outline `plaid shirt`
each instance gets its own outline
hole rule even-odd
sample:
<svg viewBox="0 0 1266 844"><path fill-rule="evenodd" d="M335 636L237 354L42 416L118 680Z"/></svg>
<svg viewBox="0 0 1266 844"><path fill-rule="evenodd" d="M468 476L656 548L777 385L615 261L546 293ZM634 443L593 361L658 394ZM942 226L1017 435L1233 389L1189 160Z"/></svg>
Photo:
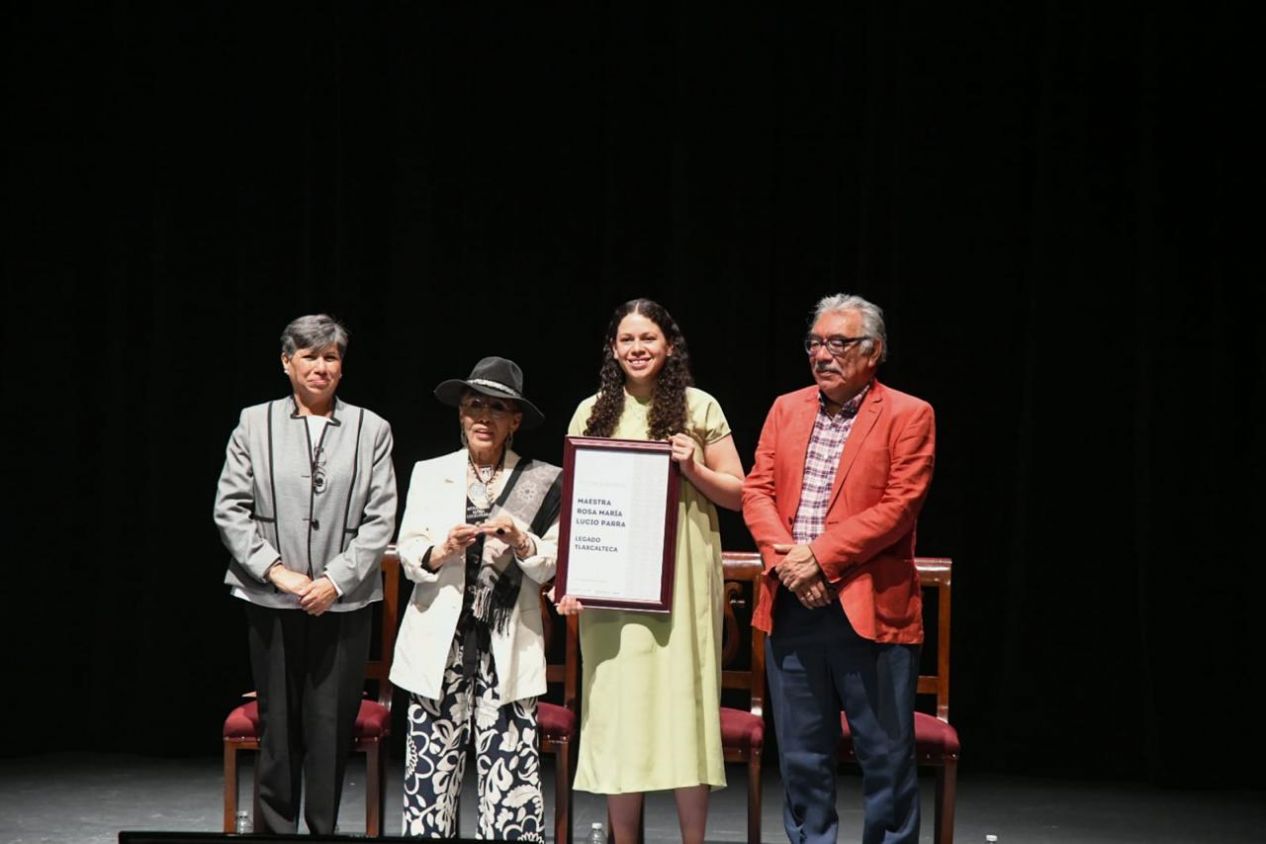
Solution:
<svg viewBox="0 0 1266 844"><path fill-rule="evenodd" d="M839 413L832 417L828 412L825 396L820 395L820 404L807 449L800 499L792 531L796 544L806 544L814 540L824 532L826 516L834 480L845 444L853 426L857 412L869 388L868 384L863 390L843 405Z"/></svg>

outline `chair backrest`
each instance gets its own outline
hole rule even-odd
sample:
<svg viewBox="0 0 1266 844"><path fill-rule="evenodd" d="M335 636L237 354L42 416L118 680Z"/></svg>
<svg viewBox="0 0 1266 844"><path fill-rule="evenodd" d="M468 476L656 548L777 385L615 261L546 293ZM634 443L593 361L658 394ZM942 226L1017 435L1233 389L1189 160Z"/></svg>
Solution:
<svg viewBox="0 0 1266 844"><path fill-rule="evenodd" d="M747 552L722 552L724 582L722 657L722 689L741 690L747 694L750 712L758 716L762 716L765 693L765 661L764 632L750 626L751 614L755 607L757 582L764 569L759 554ZM740 660L745 633L749 643L749 658ZM738 611L743 611L741 624Z"/></svg>
<svg viewBox="0 0 1266 844"><path fill-rule="evenodd" d="M936 715L941 721L949 722L949 701L951 618L952 560L947 558L917 557L915 561L920 583L924 590L926 599L929 592L935 595L936 616L935 637L936 655L933 673L920 673L917 693L936 697ZM934 631L927 630L928 603L924 600L925 638Z"/></svg>
<svg viewBox="0 0 1266 844"><path fill-rule="evenodd" d="M380 607L374 609L375 613L381 613L377 649L371 649L371 656L366 665L366 680L376 682L377 702L390 709L394 689L388 679L390 673L399 619L399 605L401 570L400 561L394 544L389 545L381 561L380 572L383 579L383 599Z"/></svg>
<svg viewBox="0 0 1266 844"><path fill-rule="evenodd" d="M540 592L541 616L547 665L546 670L547 683L551 685L561 685L562 693L561 704L573 712L579 714L579 675L578 616L559 617L555 611L553 603L547 595L553 582L542 586Z"/></svg>
<svg viewBox="0 0 1266 844"><path fill-rule="evenodd" d="M764 634L746 624L740 624L736 610L745 610L748 621L755 602L755 584L764 571L759 554L747 552L723 552L725 591L722 660L722 689L742 689L748 693L753 714L762 714L764 694ZM936 654L933 667L919 677L918 694L935 697L936 717L949 722L952 566L952 559L920 557L915 560L921 586L935 598L935 630L926 632L935 638ZM739 661L744 629L751 630L750 655L747 667L741 667ZM925 620L929 616L925 601Z"/></svg>

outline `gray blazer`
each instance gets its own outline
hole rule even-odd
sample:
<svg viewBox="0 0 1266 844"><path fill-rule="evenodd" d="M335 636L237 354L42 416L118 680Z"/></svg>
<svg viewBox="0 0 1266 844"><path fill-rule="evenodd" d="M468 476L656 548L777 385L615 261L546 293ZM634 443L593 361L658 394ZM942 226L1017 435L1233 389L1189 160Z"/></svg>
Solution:
<svg viewBox="0 0 1266 844"><path fill-rule="evenodd" d="M225 580L234 595L260 605L281 608L298 608L297 597L278 591L264 576L275 561L313 578L327 575L342 593L330 611L351 611L381 599L381 579L376 575L383 554L394 533L397 498L390 425L375 413L336 400L334 411L320 438L320 458L314 468L307 420L298 414L293 396L244 409L229 442L214 507L214 519L231 557ZM326 479L318 493L312 479L315 470Z"/></svg>

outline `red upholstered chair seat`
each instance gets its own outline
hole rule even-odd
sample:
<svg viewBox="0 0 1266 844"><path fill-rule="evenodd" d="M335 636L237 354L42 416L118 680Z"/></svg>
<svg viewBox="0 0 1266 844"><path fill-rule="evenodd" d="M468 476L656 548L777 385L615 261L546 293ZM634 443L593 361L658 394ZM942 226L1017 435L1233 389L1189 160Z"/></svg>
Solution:
<svg viewBox="0 0 1266 844"><path fill-rule="evenodd" d="M258 740L260 724L258 705L257 700L252 700L233 709L227 717L223 727L223 737L227 739L242 740ZM354 736L356 740L381 738L387 735L390 723L390 710L375 700L362 700L356 722Z"/></svg>
<svg viewBox="0 0 1266 844"><path fill-rule="evenodd" d="M539 728L545 737L555 739L569 739L575 736L577 719L576 713L564 706L543 701L539 701L538 705L537 716Z"/></svg>
<svg viewBox="0 0 1266 844"><path fill-rule="evenodd" d="M956 729L951 725L928 713L915 712L915 724L916 756L920 762L930 762L958 757L961 747ZM854 754L851 742L851 731L846 718L841 713L842 743L842 753Z"/></svg>
<svg viewBox="0 0 1266 844"><path fill-rule="evenodd" d="M951 725L930 714L918 712L915 717L916 752L922 759L943 759L947 757L957 757L960 753L961 747L956 729Z"/></svg>
<svg viewBox="0 0 1266 844"><path fill-rule="evenodd" d="M222 733L223 738L238 740L257 740L259 736L259 720L258 705L256 701L252 700L233 709L229 714L224 723Z"/></svg>
<svg viewBox="0 0 1266 844"><path fill-rule="evenodd" d="M727 748L742 748L746 750L763 747L764 719L748 711L725 707L720 708L720 723L723 746Z"/></svg>
<svg viewBox="0 0 1266 844"><path fill-rule="evenodd" d="M355 727L355 735L356 739L375 738L380 738L389 734L390 720L390 710L375 700L364 700L361 704Z"/></svg>

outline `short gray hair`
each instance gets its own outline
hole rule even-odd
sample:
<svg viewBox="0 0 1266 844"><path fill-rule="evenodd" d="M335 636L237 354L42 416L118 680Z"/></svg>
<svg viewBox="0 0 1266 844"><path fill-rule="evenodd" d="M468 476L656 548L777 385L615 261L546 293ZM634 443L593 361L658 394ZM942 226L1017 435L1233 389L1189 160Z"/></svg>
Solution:
<svg viewBox="0 0 1266 844"><path fill-rule="evenodd" d="M292 356L300 349L311 348L322 349L332 344L338 347L340 355L345 355L348 342L348 332L340 322L325 314L300 316L288 324L283 331L281 338L282 353L288 357Z"/></svg>
<svg viewBox="0 0 1266 844"><path fill-rule="evenodd" d="M878 306L859 296L851 294L838 293L823 297L816 304L811 320L814 324L826 314L838 312L855 311L860 315L863 333L867 339L861 344L864 351L869 354L873 351L875 338L882 343L880 362L886 360L888 353L888 344L883 310Z"/></svg>

